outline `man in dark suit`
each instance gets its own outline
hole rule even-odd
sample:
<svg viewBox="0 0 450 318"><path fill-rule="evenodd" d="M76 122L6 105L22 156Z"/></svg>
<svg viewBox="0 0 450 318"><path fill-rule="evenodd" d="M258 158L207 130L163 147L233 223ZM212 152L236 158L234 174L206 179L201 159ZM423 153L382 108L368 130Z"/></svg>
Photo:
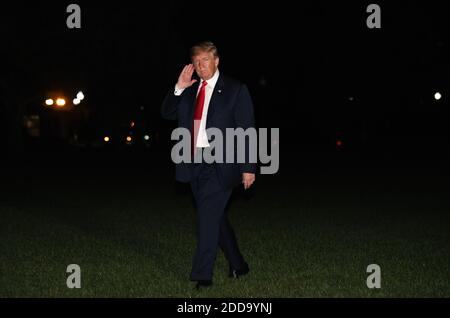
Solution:
<svg viewBox="0 0 450 318"><path fill-rule="evenodd" d="M178 126L190 130L193 142L192 149L193 153L197 154L210 146L211 139L206 129L213 127L221 131L226 145L226 128L254 128L254 115L252 102L247 87L238 81L222 75L218 70L219 58L217 49L212 42L202 42L191 48L191 64L185 66L180 75L174 89L169 92L162 105L161 112L163 118L171 120L178 120ZM235 235L226 215L225 209L234 187L242 183L246 190L255 182L256 164L249 161L247 152L244 163L239 163L235 160L231 163L226 160L209 163L204 162L198 163L183 162L176 164L176 180L183 182L189 182L195 199L197 211L197 247L194 255L190 279L197 282L196 288L212 285L213 270L218 246L222 249L229 263L229 276L235 278L248 273L249 268L239 249ZM192 78L194 70L198 76L199 80ZM225 154L227 148L223 148ZM246 147L245 152L250 148Z"/></svg>

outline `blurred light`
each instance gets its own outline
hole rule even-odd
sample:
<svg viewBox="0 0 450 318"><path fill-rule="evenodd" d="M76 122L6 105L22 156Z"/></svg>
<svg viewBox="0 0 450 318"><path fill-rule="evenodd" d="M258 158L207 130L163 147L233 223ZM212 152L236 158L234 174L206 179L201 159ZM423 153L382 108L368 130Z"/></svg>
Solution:
<svg viewBox="0 0 450 318"><path fill-rule="evenodd" d="M45 104L49 106L53 105L54 102L53 99L47 99L45 102Z"/></svg>
<svg viewBox="0 0 450 318"><path fill-rule="evenodd" d="M352 96L350 96L349 99L349 101L353 102L354 101L354 97Z"/></svg>
<svg viewBox="0 0 450 318"><path fill-rule="evenodd" d="M81 100L77 98L76 98L74 99L73 100L73 104L76 105L80 104Z"/></svg>
<svg viewBox="0 0 450 318"><path fill-rule="evenodd" d="M131 142L132 140L133 139L129 136L126 137L127 142Z"/></svg>
<svg viewBox="0 0 450 318"><path fill-rule="evenodd" d="M134 127L135 126L135 122L133 120L130 124L131 127Z"/></svg>
<svg viewBox="0 0 450 318"><path fill-rule="evenodd" d="M107 136L105 136L104 139L105 142L109 142L110 138Z"/></svg>
<svg viewBox="0 0 450 318"><path fill-rule="evenodd" d="M441 93L437 92L436 92L434 96L434 97L436 100L440 100L442 97Z"/></svg>
<svg viewBox="0 0 450 318"><path fill-rule="evenodd" d="M58 98L56 101L56 105L58 106L62 106L61 107L65 105L66 103L65 99L61 98Z"/></svg>
<svg viewBox="0 0 450 318"><path fill-rule="evenodd" d="M337 146L340 147L344 144L343 143L341 140L337 140L336 143Z"/></svg>
<svg viewBox="0 0 450 318"><path fill-rule="evenodd" d="M144 135L144 140L149 140L150 139L149 135Z"/></svg>
<svg viewBox="0 0 450 318"><path fill-rule="evenodd" d="M267 81L265 77L263 76L265 75L261 76L259 80L259 84L262 86L266 86L267 85Z"/></svg>
<svg viewBox="0 0 450 318"><path fill-rule="evenodd" d="M84 96L83 91L82 93L81 91L77 93L76 98L80 100L80 101L84 99Z"/></svg>

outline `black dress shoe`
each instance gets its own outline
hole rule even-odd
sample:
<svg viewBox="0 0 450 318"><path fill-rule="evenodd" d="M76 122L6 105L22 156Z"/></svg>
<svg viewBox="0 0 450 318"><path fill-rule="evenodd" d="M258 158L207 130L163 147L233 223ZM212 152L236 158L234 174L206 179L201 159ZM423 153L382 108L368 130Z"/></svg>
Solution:
<svg viewBox="0 0 450 318"><path fill-rule="evenodd" d="M207 287L208 287L212 285L212 280L199 280L198 282L197 280L196 289L199 290L200 288Z"/></svg>
<svg viewBox="0 0 450 318"><path fill-rule="evenodd" d="M244 266L240 269L233 269L230 264L229 271L229 277L235 278L239 278L241 276L246 275L249 271L250 270L248 264L246 263L244 263Z"/></svg>

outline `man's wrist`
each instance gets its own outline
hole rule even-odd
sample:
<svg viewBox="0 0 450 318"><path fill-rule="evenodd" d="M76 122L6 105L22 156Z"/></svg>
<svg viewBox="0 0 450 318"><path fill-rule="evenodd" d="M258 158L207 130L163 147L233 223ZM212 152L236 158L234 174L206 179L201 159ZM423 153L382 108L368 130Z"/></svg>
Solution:
<svg viewBox="0 0 450 318"><path fill-rule="evenodd" d="M185 88L179 88L177 84L176 83L174 91L174 95L179 96L183 93L184 89Z"/></svg>

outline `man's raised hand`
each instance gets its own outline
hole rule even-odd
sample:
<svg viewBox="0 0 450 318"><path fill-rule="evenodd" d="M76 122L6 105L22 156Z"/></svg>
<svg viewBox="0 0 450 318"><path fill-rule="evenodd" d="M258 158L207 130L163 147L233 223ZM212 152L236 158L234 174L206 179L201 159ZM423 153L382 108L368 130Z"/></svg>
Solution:
<svg viewBox="0 0 450 318"><path fill-rule="evenodd" d="M176 85L178 89L184 89L189 87L194 84L194 83L198 81L196 79L192 79L193 71L194 73L194 68L193 64L189 64L184 67L179 77Z"/></svg>

